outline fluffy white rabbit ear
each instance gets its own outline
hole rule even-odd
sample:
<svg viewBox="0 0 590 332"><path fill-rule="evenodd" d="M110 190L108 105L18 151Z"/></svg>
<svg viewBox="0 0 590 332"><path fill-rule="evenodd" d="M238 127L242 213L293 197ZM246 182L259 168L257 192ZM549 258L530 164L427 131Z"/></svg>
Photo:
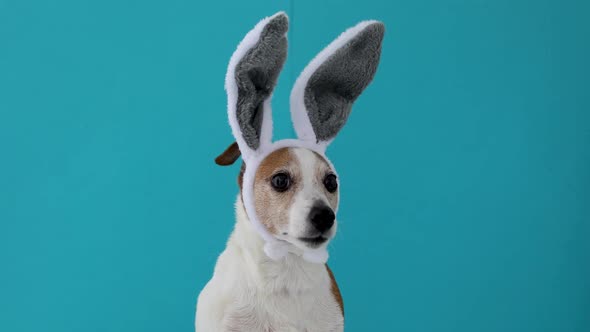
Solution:
<svg viewBox="0 0 590 332"><path fill-rule="evenodd" d="M312 142L324 148L331 142L344 125L351 111L353 103L371 81L377 69L380 57L382 40L384 35L384 24L377 21L364 21L347 30L317 55L306 67L296 81L290 97L291 116L297 135L299 139Z"/></svg>
<svg viewBox="0 0 590 332"><path fill-rule="evenodd" d="M279 75L287 56L287 42L288 18L284 12L279 12L273 16L263 19L245 36L231 57L226 76L225 87L228 98L228 115L231 128L245 162L265 146L270 144L272 139L272 116L270 104L271 97Z"/></svg>

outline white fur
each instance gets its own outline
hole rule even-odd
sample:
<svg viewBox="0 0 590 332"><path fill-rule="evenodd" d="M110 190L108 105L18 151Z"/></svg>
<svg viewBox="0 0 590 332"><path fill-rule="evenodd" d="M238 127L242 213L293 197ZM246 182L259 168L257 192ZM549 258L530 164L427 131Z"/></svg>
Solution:
<svg viewBox="0 0 590 332"><path fill-rule="evenodd" d="M304 99L305 89L310 78L323 63L339 49L345 45L359 33L369 25L378 22L374 20L367 20L359 23L355 26L350 28L345 31L336 39L332 42L319 53L314 58L305 68L297 79L291 92L290 101L291 117L298 139L313 142L318 142L310 122L305 105ZM323 151L331 143L332 139L316 143L322 146Z"/></svg>
<svg viewBox="0 0 590 332"><path fill-rule="evenodd" d="M312 263L295 254L287 254L283 259L276 261L269 258L263 251L264 243L248 219L239 196L236 205L237 222L234 230L227 244L226 250L219 256L213 277L208 283L199 296L197 305L196 324L196 332L261 331L283 332L290 331L343 331L343 317L340 308L331 291L331 282L325 265Z"/></svg>

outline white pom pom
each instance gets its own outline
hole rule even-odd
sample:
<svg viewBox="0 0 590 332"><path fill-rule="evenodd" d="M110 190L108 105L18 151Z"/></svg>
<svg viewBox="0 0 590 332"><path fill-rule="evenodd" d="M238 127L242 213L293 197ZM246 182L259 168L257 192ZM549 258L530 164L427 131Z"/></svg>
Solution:
<svg viewBox="0 0 590 332"><path fill-rule="evenodd" d="M306 250L303 254L303 259L309 262L321 264L326 263L329 257L329 254L325 247L320 249Z"/></svg>
<svg viewBox="0 0 590 332"><path fill-rule="evenodd" d="M267 256L273 260L277 261L283 258L287 255L289 251L287 245L277 241L273 241L269 242L266 242L264 246L264 251Z"/></svg>

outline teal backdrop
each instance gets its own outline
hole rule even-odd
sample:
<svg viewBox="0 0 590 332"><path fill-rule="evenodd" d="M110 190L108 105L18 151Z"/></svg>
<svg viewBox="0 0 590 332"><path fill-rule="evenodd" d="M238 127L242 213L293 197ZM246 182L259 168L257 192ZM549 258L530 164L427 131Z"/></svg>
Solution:
<svg viewBox="0 0 590 332"><path fill-rule="evenodd" d="M277 137L293 136L287 105L292 83L308 61L343 30L363 19L381 19L387 26L381 65L374 81L356 103L350 121L328 152L339 171L342 187L339 234L331 246L331 264L346 302L346 331L503 332L590 332L590 3L586 1L465 0L363 1L328 0L200 1L63 0L49 1L0 0L0 331L192 331L196 297L211 275L217 255L222 251L233 226L238 166L220 168L212 160L233 140L226 119L226 99L223 86L227 61L241 38L261 18L284 9L291 16L290 53L273 102Z"/></svg>

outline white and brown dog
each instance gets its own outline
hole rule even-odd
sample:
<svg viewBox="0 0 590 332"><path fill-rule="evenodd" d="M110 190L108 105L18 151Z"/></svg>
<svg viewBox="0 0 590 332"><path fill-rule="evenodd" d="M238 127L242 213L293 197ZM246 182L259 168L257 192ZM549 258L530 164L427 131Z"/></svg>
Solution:
<svg viewBox="0 0 590 332"><path fill-rule="evenodd" d="M365 21L346 31L310 62L296 82L291 95L291 115L298 139L271 142L272 126L270 100L280 71L286 58L288 19L282 12L263 20L248 33L231 58L226 78L229 120L236 142L215 160L220 165L232 165L241 154L244 162L238 180L240 191L236 204L237 223L224 252L220 255L212 278L199 295L196 317L197 332L238 331L342 331L344 326L343 301L334 277L326 264L328 257L326 246L336 233L337 223L335 216L339 200L338 178L335 169L325 155L326 148L346 122L353 103L373 78L379 61L384 28L382 22Z"/></svg>

